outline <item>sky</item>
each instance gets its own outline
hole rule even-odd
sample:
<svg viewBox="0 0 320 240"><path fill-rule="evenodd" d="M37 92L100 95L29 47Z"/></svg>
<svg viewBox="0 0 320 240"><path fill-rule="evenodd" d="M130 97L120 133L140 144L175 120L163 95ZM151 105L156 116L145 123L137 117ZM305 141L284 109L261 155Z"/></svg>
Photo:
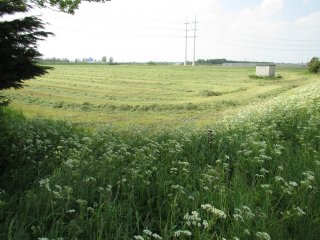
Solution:
<svg viewBox="0 0 320 240"><path fill-rule="evenodd" d="M183 62L185 55L185 37L186 21L188 30L187 53L189 62L193 60L195 17L197 22L196 31L195 59L202 59L226 58L232 60L240 60L297 63L307 62L314 56L320 56L320 0L161 0L112 0L105 3L82 3L74 15L59 12L48 9L34 9L32 13L41 17L47 23L46 30L53 32L55 36L39 43L39 50L46 57L54 57L74 59L93 58L100 60L102 56L113 57L114 61L123 62L168 61L175 62Z"/></svg>

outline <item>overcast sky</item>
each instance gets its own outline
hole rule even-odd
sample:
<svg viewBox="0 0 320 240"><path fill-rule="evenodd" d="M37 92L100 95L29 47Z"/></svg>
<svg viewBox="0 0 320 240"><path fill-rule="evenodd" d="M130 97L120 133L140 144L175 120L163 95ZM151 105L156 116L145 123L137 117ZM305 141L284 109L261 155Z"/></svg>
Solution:
<svg viewBox="0 0 320 240"><path fill-rule="evenodd" d="M186 16L189 23L188 60L192 60L193 54L193 24L195 16L197 17L196 59L223 58L239 60L283 62L306 62L313 56L320 56L320 0L160 0L112 0L103 4L91 3L82 3L74 16L46 9L39 9L34 12L42 16L43 20L49 23L47 30L54 32L56 36L40 43L39 48L45 57L66 57L72 59L90 57L100 60L102 56L113 57L115 61L121 62L126 61L168 61L183 62L185 47L185 28Z"/></svg>

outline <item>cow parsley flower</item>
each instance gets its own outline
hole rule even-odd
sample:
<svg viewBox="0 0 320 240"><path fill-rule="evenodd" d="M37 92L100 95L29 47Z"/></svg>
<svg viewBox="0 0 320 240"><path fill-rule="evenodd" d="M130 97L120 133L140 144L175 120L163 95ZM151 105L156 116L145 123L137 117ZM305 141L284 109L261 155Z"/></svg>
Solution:
<svg viewBox="0 0 320 240"><path fill-rule="evenodd" d="M201 208L211 213L218 218L222 218L224 219L226 218L226 214L221 210L220 210L209 204L205 204L201 205Z"/></svg>
<svg viewBox="0 0 320 240"><path fill-rule="evenodd" d="M192 235L193 234L189 231L185 230L178 230L174 232L174 236L177 237L184 236L182 235L188 236L188 237Z"/></svg>
<svg viewBox="0 0 320 240"><path fill-rule="evenodd" d="M69 209L71 210L67 210L66 213L73 213L77 212L73 209Z"/></svg>
<svg viewBox="0 0 320 240"><path fill-rule="evenodd" d="M137 240L144 240L144 238L142 236L138 235L134 236L134 239Z"/></svg>
<svg viewBox="0 0 320 240"><path fill-rule="evenodd" d="M236 221L244 222L244 220L242 216L243 215L237 214L233 214L233 217L235 220Z"/></svg>
<svg viewBox="0 0 320 240"><path fill-rule="evenodd" d="M153 238L161 240L163 238L161 236L155 233L153 233L152 236Z"/></svg>
<svg viewBox="0 0 320 240"><path fill-rule="evenodd" d="M293 208L298 216L302 216L306 214L301 208L297 206L298 207L293 207Z"/></svg>
<svg viewBox="0 0 320 240"><path fill-rule="evenodd" d="M152 232L150 230L146 229L142 231L144 232L143 233L147 235L152 236Z"/></svg>
<svg viewBox="0 0 320 240"><path fill-rule="evenodd" d="M257 232L256 235L257 239L260 240L271 240L271 238L268 233L264 232Z"/></svg>

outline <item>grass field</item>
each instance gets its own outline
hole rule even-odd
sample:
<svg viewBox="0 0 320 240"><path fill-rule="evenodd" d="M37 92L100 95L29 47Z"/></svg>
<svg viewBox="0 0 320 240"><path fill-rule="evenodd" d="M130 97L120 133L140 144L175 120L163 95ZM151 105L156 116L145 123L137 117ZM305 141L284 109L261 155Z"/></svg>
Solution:
<svg viewBox="0 0 320 240"><path fill-rule="evenodd" d="M319 240L320 232L320 86L319 75L312 75L301 69L277 69L282 78L269 80L250 79L247 75L255 73L253 68L243 68L160 66L57 65L54 71L42 78L27 82L30 86L23 89L6 91L7 96L14 98L11 108L0 108L0 239L19 240L125 240L245 240ZM150 131L150 126L157 126L159 131ZM27 116L13 108L22 109ZM46 117L30 117L38 114Z"/></svg>
<svg viewBox="0 0 320 240"><path fill-rule="evenodd" d="M47 117L75 122L80 122L100 124L112 124L118 126L126 126L141 125L158 126L167 124L180 126L189 124L201 126L207 125L228 115L233 114L245 106L255 104L312 81L315 77L307 73L305 69L283 68L277 69L277 74L282 75L281 79L266 80L250 79L248 75L256 73L254 68L199 66L195 68L178 66L165 66L121 65L117 66L101 65L55 65L53 70L47 75L27 82L27 86L23 89L6 91L6 95L13 100L11 106L21 110L28 116L41 115Z"/></svg>
<svg viewBox="0 0 320 240"><path fill-rule="evenodd" d="M303 239L318 240L320 235L320 82L318 80L304 86L298 87L283 95L269 100L258 106L253 105L212 127L212 134L192 128L173 128L153 134L135 129L123 131L107 128L99 128L94 131L63 121L54 121L41 118L26 119L19 113L10 109L0 109L0 239L47 240L66 240L70 239L89 240L114 239L153 240L157 239L170 240L188 239L199 240L236 240L240 239L259 240L298 240Z"/></svg>

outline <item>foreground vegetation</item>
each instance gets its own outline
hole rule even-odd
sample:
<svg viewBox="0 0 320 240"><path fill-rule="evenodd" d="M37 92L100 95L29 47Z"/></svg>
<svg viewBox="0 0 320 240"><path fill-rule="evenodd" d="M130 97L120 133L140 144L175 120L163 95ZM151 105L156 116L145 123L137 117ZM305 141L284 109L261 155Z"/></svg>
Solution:
<svg viewBox="0 0 320 240"><path fill-rule="evenodd" d="M5 92L6 96L13 100L11 106L17 109L21 109L27 117L34 116L38 114L55 119L99 125L100 124L112 124L121 128L136 125L162 126L167 124L180 126L185 125L196 125L201 126L210 124L216 120L220 120L227 114L233 114L245 106L257 103L273 97L317 79L315 75L307 73L307 69L297 68L278 68L277 72L282 78L269 80L265 79L252 79L248 76L255 73L255 67L243 67L199 66L195 68L168 65L162 66L127 65L112 66L84 64L80 65L66 64L68 65L55 65L53 70L43 77L27 82L28 86L19 90L10 90Z"/></svg>
<svg viewBox="0 0 320 240"><path fill-rule="evenodd" d="M305 86L294 89L291 93L242 111L238 117L233 117L213 126L210 132L194 131L190 129L178 129L154 135L138 128L121 132L106 128L93 132L74 126L70 123L40 119L26 119L20 114L9 109L2 109L0 120L1 175L0 212L0 239L232 239L318 239L320 235L320 155L320 82L316 81Z"/></svg>

